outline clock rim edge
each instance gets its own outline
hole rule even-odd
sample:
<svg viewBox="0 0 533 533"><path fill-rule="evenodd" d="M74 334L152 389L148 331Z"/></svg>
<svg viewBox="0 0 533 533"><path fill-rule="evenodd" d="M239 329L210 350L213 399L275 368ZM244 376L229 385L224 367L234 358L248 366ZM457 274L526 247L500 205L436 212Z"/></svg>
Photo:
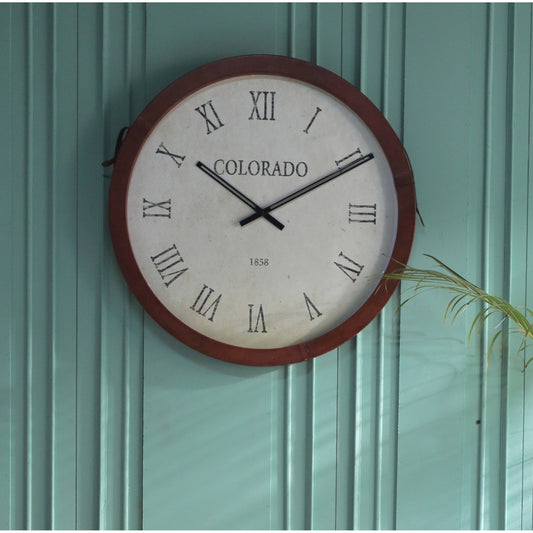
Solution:
<svg viewBox="0 0 533 533"><path fill-rule="evenodd" d="M316 357L334 349L355 336L377 316L397 288L399 281L381 281L373 292L356 312L335 328L307 342L276 348L248 348L223 343L207 336L186 325L168 310L155 295L148 285L137 264L129 238L126 202L131 175L139 153L154 127L175 105L198 90L219 81L245 75L277 75L308 83L335 97L355 112L372 132L382 147L391 169L397 198L398 220L393 250L385 274L407 263L414 237L416 210L416 196L412 167L402 143L382 113L359 89L340 76L322 67L299 59L277 55L254 54L220 59L199 67L173 81L153 98L138 116L129 130L118 152L110 186L108 216L111 238L117 261L129 287L145 311L162 327L175 338L197 351L211 357L229 362L251 366L272 366L296 363Z"/></svg>

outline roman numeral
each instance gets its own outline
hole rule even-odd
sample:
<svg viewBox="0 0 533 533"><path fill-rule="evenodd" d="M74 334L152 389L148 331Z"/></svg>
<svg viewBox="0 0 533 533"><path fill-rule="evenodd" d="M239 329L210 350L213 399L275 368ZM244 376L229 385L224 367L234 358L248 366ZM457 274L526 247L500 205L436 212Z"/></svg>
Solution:
<svg viewBox="0 0 533 533"><path fill-rule="evenodd" d="M304 133L308 134L310 128L314 122L319 112L323 110L317 106L315 112L307 126L303 131Z"/></svg>
<svg viewBox="0 0 533 533"><path fill-rule="evenodd" d="M171 199L159 202L152 202L143 197L143 217L164 217L171 218Z"/></svg>
<svg viewBox="0 0 533 533"><path fill-rule="evenodd" d="M253 108L248 120L275 120L274 112L275 110L274 102L276 91L249 91L252 98Z"/></svg>
<svg viewBox="0 0 533 533"><path fill-rule="evenodd" d="M371 223L376 224L377 212L377 208L376 204L353 204L349 203L348 218L349 223L355 222L360 223Z"/></svg>
<svg viewBox="0 0 533 533"><path fill-rule="evenodd" d="M259 309L257 313L257 317L255 321L255 327L254 324L254 304L248 304L249 308L249 326L248 333L256 333L260 332L263 333L267 333L265 321L262 304L260 304Z"/></svg>
<svg viewBox="0 0 533 533"><path fill-rule="evenodd" d="M186 156L182 156L177 154L172 153L167 149L163 143L162 141L156 151L157 154L161 154L169 156L180 168Z"/></svg>
<svg viewBox="0 0 533 533"><path fill-rule="evenodd" d="M344 264L334 261L334 264L353 282L355 282L363 270L364 266L358 263L352 259L343 254L342 250L339 254L339 257L341 257L345 260ZM348 264L345 264L347 260Z"/></svg>
<svg viewBox="0 0 533 533"><path fill-rule="evenodd" d="M303 293L304 298L310 318L310 322L311 321L323 315L313 303L310 299L306 294L307 293ZM313 316L313 312L314 314L316 316Z"/></svg>
<svg viewBox="0 0 533 533"><path fill-rule="evenodd" d="M215 109L211 100L194 109L204 118L207 130L207 134L209 134L223 126L224 126Z"/></svg>
<svg viewBox="0 0 533 533"><path fill-rule="evenodd" d="M154 256L150 256L152 261L167 288L189 268L180 268L176 266L184 262L184 261L175 244L172 245L172 246Z"/></svg>
<svg viewBox="0 0 533 533"><path fill-rule="evenodd" d="M362 157L362 153L359 147L355 151L338 160L334 161L338 167L344 166L340 164L343 163L347 164L347 160L351 159L354 156L359 156L355 159Z"/></svg>
<svg viewBox="0 0 533 533"><path fill-rule="evenodd" d="M199 314L205 318L210 311L210 315L207 319L213 323L213 319L216 312L221 299L221 293L216 298L212 297L214 289L210 288L204 284L202 289L198 295L194 303L190 308L191 309Z"/></svg>

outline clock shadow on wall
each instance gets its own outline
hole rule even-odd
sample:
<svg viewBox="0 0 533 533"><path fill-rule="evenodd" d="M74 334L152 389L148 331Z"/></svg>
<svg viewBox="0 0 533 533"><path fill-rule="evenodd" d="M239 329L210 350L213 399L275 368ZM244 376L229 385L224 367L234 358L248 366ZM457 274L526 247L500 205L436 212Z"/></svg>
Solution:
<svg viewBox="0 0 533 533"><path fill-rule="evenodd" d="M117 261L132 292L155 322L191 349L177 351L200 363L197 352L229 362L255 366L273 366L303 361L330 351L355 335L377 315L393 292L392 288L376 290L382 274L398 266L391 258L406 264L413 239L416 204L412 172L405 150L385 118L365 96L339 76L305 61L280 56L256 55L226 58L193 70L169 85L152 100L129 129L117 152L109 196L109 225Z"/></svg>
<svg viewBox="0 0 533 533"><path fill-rule="evenodd" d="M153 353L151 359L153 375L157 375L157 389L175 390L177 388L184 390L189 389L194 391L220 388L221 384L220 379L221 374L230 379L236 378L235 385L244 379L257 378L282 368L283 367L262 367L234 364L207 356L187 346L162 329L151 317L147 316L145 320L145 336L155 336L159 350L155 358ZM184 372L184 365L193 370ZM190 376L194 376L194 381L191 381Z"/></svg>

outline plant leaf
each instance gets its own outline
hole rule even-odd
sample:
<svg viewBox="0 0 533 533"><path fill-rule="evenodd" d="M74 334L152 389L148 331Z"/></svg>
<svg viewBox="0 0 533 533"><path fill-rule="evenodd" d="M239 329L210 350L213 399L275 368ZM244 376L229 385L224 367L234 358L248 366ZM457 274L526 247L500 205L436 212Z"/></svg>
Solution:
<svg viewBox="0 0 533 533"><path fill-rule="evenodd" d="M491 353L495 343L498 338L502 333L502 332L501 328L493 337L490 344L488 348L487 355L487 366L489 361ZM503 342L503 338L500 344L500 349Z"/></svg>
<svg viewBox="0 0 533 533"><path fill-rule="evenodd" d="M533 323L528 320L528 316L533 316L533 310L525 308L523 313L505 299L488 293L462 276L439 259L429 254L423 254L437 265L438 270L418 268L398 263L402 267L385 275L384 278L410 282L414 283L413 294L402 302L401 307L416 296L428 290L444 290L453 293L444 310L445 321L450 315L453 323L468 307L477 303L481 304L481 309L476 312L469 329L467 338L468 342L477 326L479 334L490 317L499 312L503 318L498 324L499 330L492 338L488 348L487 361L497 339L501 337L506 317L517 326L523 337L519 351L525 349L527 338L533 338ZM525 368L533 360L532 356L525 364Z"/></svg>

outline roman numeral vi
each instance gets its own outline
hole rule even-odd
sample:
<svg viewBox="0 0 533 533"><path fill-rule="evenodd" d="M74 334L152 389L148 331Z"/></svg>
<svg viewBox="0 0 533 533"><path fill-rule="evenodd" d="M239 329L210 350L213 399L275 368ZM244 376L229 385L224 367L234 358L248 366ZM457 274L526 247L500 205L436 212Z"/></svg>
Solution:
<svg viewBox="0 0 533 533"><path fill-rule="evenodd" d="M256 333L260 332L263 333L267 333L265 321L262 304L260 304L259 309L257 313L257 317L255 321L255 328L254 325L253 315L254 311L254 304L248 304L249 308L249 326L248 333Z"/></svg>

